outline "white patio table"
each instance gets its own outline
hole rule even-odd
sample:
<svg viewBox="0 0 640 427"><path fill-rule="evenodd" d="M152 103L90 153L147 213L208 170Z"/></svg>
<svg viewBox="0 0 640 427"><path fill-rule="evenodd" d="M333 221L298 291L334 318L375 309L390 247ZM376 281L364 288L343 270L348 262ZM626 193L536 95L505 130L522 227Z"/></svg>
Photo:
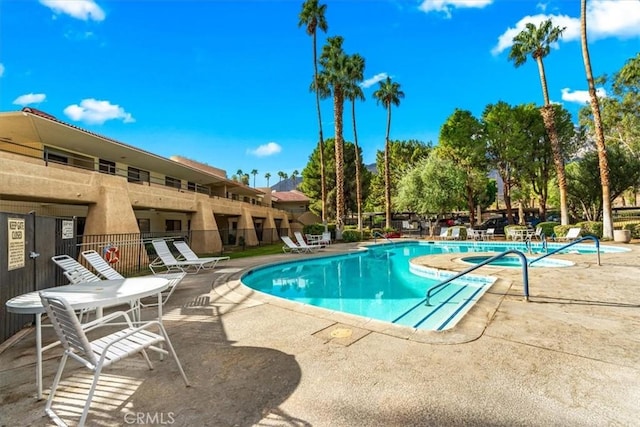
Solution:
<svg viewBox="0 0 640 427"><path fill-rule="evenodd" d="M106 280L95 282L89 282L44 289L15 297L6 302L7 311L18 314L34 314L36 319L36 355L37 359L36 368L37 400L42 400L42 346L41 317L45 310L38 295L40 291L59 297L65 298L75 310L91 308L97 308L100 316L102 307L114 306L131 302L153 295L158 295L158 321L162 319L162 293L169 285L169 281L163 278L155 277L141 277L115 280Z"/></svg>

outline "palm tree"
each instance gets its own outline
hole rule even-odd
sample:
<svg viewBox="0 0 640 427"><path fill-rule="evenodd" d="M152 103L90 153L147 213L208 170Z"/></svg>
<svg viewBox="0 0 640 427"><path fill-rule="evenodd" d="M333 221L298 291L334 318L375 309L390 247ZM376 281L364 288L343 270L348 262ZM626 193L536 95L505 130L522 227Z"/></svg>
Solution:
<svg viewBox="0 0 640 427"><path fill-rule="evenodd" d="M351 81L348 87L345 88L345 97L351 101L352 113L352 119L354 139L355 157L356 185L356 200L357 208L358 230L362 230L362 199L361 178L360 163L361 163L358 143L357 132L355 108L355 101L360 100L364 101L365 97L362 89L359 84L364 78L365 59L357 53L349 57L349 66Z"/></svg>
<svg viewBox="0 0 640 427"><path fill-rule="evenodd" d="M610 195L610 189L609 168L604 135L599 103L595 86L591 65L587 39L586 0L581 0L581 40L583 57L590 98L591 108L593 116L594 126L599 162L600 177L602 190L603 224L603 238L613 239L613 225Z"/></svg>
<svg viewBox="0 0 640 427"><path fill-rule="evenodd" d="M238 182L242 182L243 176L244 176L244 172L240 169L238 169L236 173L237 179Z"/></svg>
<svg viewBox="0 0 640 427"><path fill-rule="evenodd" d="M255 184L256 175L258 174L258 170L257 169L253 169L251 172L251 173L253 176L253 183L254 189L256 185Z"/></svg>
<svg viewBox="0 0 640 427"><path fill-rule="evenodd" d="M529 54L537 62L543 94L544 105L541 109L541 113L551 144L558 182L560 197L561 225L568 225L567 194L567 186L563 158L554 118L554 109L550 102L548 92L543 60L550 52L550 46L558 41L566 27L562 28L553 25L550 19L543 22L537 27L531 23L527 23L525 29L513 38L513 44L509 56L509 60L513 60L516 68L525 63Z"/></svg>
<svg viewBox="0 0 640 427"><path fill-rule="evenodd" d="M294 170L291 175L293 180L294 188L294 190L297 186L296 183L297 185L296 179L297 181L297 176L299 175L299 171L298 170Z"/></svg>
<svg viewBox="0 0 640 427"><path fill-rule="evenodd" d="M379 82L379 88L373 94L374 98L387 109L387 124L385 141L384 164L385 201L385 206L386 228L391 228L391 188L390 165L390 143L389 139L391 120L391 105L399 106L401 98L404 98L404 93L400 89L400 84L392 81L390 77L387 77L386 80Z"/></svg>
<svg viewBox="0 0 640 427"><path fill-rule="evenodd" d="M279 183L281 183L284 178L285 174L284 172L280 171L277 173L280 179L279 178Z"/></svg>
<svg viewBox="0 0 640 427"><path fill-rule="evenodd" d="M264 176L267 181L267 187L269 187L269 182L271 175L268 171L265 175L266 176Z"/></svg>
<svg viewBox="0 0 640 427"><path fill-rule="evenodd" d="M348 67L349 63L349 58L342 48L342 44L344 39L340 36L336 36L327 38L327 44L323 46L322 54L319 61L323 69L318 80L327 89L333 94L334 111L335 151L336 195L336 226L338 237L340 239L344 221L344 150L343 127L344 90L349 84L350 80Z"/></svg>
<svg viewBox="0 0 640 427"><path fill-rule="evenodd" d="M320 159L321 187L321 213L322 221L326 222L326 189L323 134L320 104L320 95L318 89L318 72L317 49L317 28L326 33L328 29L328 25L324 15L326 10L326 5L322 5L318 4L318 0L307 0L303 3L301 12L299 15L299 20L298 27L306 26L306 33L312 37L313 51L314 76L313 89L316 94L316 105L319 129L319 138L318 143Z"/></svg>

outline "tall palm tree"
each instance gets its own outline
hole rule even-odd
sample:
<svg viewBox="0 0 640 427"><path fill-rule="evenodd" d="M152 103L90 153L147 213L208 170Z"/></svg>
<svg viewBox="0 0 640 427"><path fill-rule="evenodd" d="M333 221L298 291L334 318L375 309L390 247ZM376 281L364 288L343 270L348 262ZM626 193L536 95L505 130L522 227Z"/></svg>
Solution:
<svg viewBox="0 0 640 427"><path fill-rule="evenodd" d="M356 187L356 200L357 208L358 230L362 230L362 190L360 166L361 162L358 143L357 132L355 108L355 101L360 100L364 101L365 97L362 89L359 84L363 81L364 77L365 60L362 56L355 54L349 57L349 67L351 80L349 85L345 89L345 97L351 101L352 113L352 119L354 139L355 157Z"/></svg>
<svg viewBox="0 0 640 427"><path fill-rule="evenodd" d="M560 197L561 224L568 225L567 194L567 185L563 159L554 118L554 110L549 98L543 60L550 52L550 46L558 41L566 27L561 28L553 25L550 19L543 22L537 27L531 23L527 23L525 29L513 38L513 43L508 59L513 61L516 68L524 64L530 54L537 63L543 93L544 105L541 109L541 114L551 143L553 156L557 175Z"/></svg>
<svg viewBox="0 0 640 427"><path fill-rule="evenodd" d="M327 38L327 43L323 47L319 62L323 68L320 74L318 81L322 81L333 96L334 111L335 151L336 195L336 227L338 236L340 239L344 222L344 212L345 208L344 195L344 154L343 121L344 95L345 87L348 87L350 81L349 72L349 58L342 48L342 44L344 40L341 36L335 36Z"/></svg>
<svg viewBox="0 0 640 427"><path fill-rule="evenodd" d="M253 183L254 189L256 185L255 184L256 175L258 174L258 170L257 169L253 169L251 172L251 173L253 176Z"/></svg>
<svg viewBox="0 0 640 427"><path fill-rule="evenodd" d="M279 178L279 183L281 183L284 178L285 174L284 172L280 171L276 174L278 175L280 179Z"/></svg>
<svg viewBox="0 0 640 427"><path fill-rule="evenodd" d="M271 177L271 175L268 171L264 176L267 181L267 187L269 187L269 181Z"/></svg>
<svg viewBox="0 0 640 427"><path fill-rule="evenodd" d="M298 27L305 26L307 35L312 35L314 75L313 89L316 95L316 105L319 130L319 138L318 143L320 159L321 187L321 218L324 223L326 220L326 187L324 153L324 146L322 124L320 104L320 94L318 90L318 72L317 49L317 28L326 33L328 29L328 25L324 15L326 10L326 5L320 5L317 0L307 0L303 3L301 12L299 15L299 20Z"/></svg>
<svg viewBox="0 0 640 427"><path fill-rule="evenodd" d="M613 239L613 225L610 194L610 187L609 168L604 135L599 103L595 86L591 65L587 39L586 0L581 0L581 40L583 57L590 98L591 108L593 116L594 126L599 163L600 178L602 190L603 224L603 238Z"/></svg>
<svg viewBox="0 0 640 427"><path fill-rule="evenodd" d="M372 94L376 99L378 104L382 104L387 110L387 123L385 141L384 164L385 205L386 228L391 228L391 186L390 163L390 143L389 138L391 122L391 105L399 106L401 98L404 98L404 92L400 90L400 84L392 81L390 77L387 77L386 80L379 82L379 88Z"/></svg>
<svg viewBox="0 0 640 427"><path fill-rule="evenodd" d="M294 189L297 187L297 176L299 176L299 172L298 170L294 170L291 175L292 179L293 179Z"/></svg>

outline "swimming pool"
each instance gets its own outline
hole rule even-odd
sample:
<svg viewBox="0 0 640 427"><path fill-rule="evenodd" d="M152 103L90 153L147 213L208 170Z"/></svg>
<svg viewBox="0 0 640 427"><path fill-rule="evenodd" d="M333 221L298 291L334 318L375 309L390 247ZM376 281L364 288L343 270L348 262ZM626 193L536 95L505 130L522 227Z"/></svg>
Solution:
<svg viewBox="0 0 640 427"><path fill-rule="evenodd" d="M493 261L487 264L487 266L494 267L522 267L521 257L508 255ZM529 266L536 268L561 267L565 267L574 265L574 263L570 261L548 258L544 258ZM483 255L479 256L462 257L461 261L471 264L479 264L493 257L489 255ZM537 258L527 257L527 263L528 263Z"/></svg>
<svg viewBox="0 0 640 427"><path fill-rule="evenodd" d="M423 269L411 268L409 260L420 256L449 253L486 252L501 252L510 249L526 250L524 244L497 242L401 242L372 245L361 251L340 255L302 259L253 269L242 276L241 282L252 289L278 297L331 310L335 310L419 329L444 330L453 327L494 282L494 278L470 274L437 290L430 299L431 306L425 305L425 295L428 290L453 274L440 271L434 275ZM594 253L594 246L578 244L569 248L580 253ZM601 252L627 251L621 248L601 246ZM550 250L555 249L552 243Z"/></svg>

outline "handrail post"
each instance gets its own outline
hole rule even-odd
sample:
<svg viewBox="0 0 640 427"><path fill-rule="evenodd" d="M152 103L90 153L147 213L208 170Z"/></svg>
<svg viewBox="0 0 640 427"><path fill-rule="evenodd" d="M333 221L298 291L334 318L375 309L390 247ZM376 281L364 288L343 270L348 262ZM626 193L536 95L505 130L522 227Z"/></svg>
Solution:
<svg viewBox="0 0 640 427"><path fill-rule="evenodd" d="M578 239L570 242L554 250L543 255L528 262L529 266L538 261L549 256L559 252L568 248L576 244L588 239L593 240L595 243L597 255L597 262L598 266L601 266L600 257L600 243L597 237L589 235L590 236L585 236Z"/></svg>

